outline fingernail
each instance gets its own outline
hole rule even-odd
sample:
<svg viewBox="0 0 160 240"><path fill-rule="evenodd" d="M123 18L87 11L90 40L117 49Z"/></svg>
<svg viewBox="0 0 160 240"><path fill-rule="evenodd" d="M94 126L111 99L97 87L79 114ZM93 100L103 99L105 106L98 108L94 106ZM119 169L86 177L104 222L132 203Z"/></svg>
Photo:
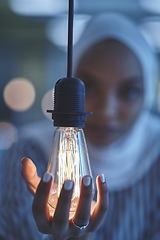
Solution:
<svg viewBox="0 0 160 240"><path fill-rule="evenodd" d="M23 163L23 160L27 157L24 157L21 159L21 163Z"/></svg>
<svg viewBox="0 0 160 240"><path fill-rule="evenodd" d="M43 176L42 180L44 180L42 181L46 183L49 182L52 176L51 174L46 172Z"/></svg>
<svg viewBox="0 0 160 240"><path fill-rule="evenodd" d="M66 182L65 180L64 186L65 190L71 190L73 187L73 181L69 180L67 180Z"/></svg>
<svg viewBox="0 0 160 240"><path fill-rule="evenodd" d="M101 174L100 177L101 182L104 183L106 182L105 175L103 174Z"/></svg>
<svg viewBox="0 0 160 240"><path fill-rule="evenodd" d="M91 183L91 177L90 176L86 176L83 178L83 182L84 186L89 186Z"/></svg>

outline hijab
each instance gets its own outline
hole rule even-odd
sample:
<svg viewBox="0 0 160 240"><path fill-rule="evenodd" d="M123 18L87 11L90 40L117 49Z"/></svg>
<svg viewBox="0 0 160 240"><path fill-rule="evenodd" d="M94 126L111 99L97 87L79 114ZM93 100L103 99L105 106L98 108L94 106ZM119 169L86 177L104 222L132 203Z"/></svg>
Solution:
<svg viewBox="0 0 160 240"><path fill-rule="evenodd" d="M95 179L97 175L104 173L105 174L109 189L112 191L121 190L130 187L141 179L149 170L154 162L156 161L160 153L160 122L158 118L149 112L154 102L158 71L155 55L139 31L137 26L124 16L114 13L103 13L92 18L75 47L74 52L74 70L76 73L77 66L85 52L98 43L108 39L114 39L126 45L137 57L141 65L144 79L144 102L142 110L131 129L117 140L109 145L102 147L93 146L92 143L87 140L88 149L89 153L91 166L94 179Z"/></svg>

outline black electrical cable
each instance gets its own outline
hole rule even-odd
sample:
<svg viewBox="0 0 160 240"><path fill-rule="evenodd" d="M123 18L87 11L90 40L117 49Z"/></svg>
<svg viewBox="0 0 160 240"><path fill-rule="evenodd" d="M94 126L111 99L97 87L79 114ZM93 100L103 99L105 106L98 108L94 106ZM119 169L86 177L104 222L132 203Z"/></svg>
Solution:
<svg viewBox="0 0 160 240"><path fill-rule="evenodd" d="M59 79L56 83L55 85L54 100L54 110L48 110L46 111L52 113L52 118L54 121L54 126L69 127L84 127L84 124L86 120L86 115L91 114L91 112L86 112L84 111L85 107L85 87L84 83L80 79L72 77L72 71L73 39L73 28L74 6L74 0L69 0L68 23L68 46L67 77Z"/></svg>
<svg viewBox="0 0 160 240"><path fill-rule="evenodd" d="M73 25L74 9L74 0L69 0L69 7L68 22L68 58L67 65L68 63L67 70L67 76L68 78L72 78L72 65L73 49Z"/></svg>

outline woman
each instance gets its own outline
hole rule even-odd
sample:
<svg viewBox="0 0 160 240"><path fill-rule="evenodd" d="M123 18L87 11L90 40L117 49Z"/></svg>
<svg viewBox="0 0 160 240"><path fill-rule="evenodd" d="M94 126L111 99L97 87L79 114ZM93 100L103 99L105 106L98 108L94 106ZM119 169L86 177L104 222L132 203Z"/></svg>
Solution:
<svg viewBox="0 0 160 240"><path fill-rule="evenodd" d="M93 115L89 116L84 129L86 136L94 180L98 174L97 183L99 191L97 205L91 217L88 210L90 207L91 198L90 189L91 183L89 178L82 181L82 197L80 206L78 212L72 221L68 221L67 216L70 198L73 188L73 182L67 181L64 185L55 216L51 219L46 208L47 196L51 182L51 176L47 174L44 175L41 181L37 175L34 164L27 158L23 158L23 175L29 189L35 196L33 204L33 214L40 232L51 234L51 239L78 239L103 239L122 240L126 239L135 240L151 240L160 239L160 208L159 204L160 198L160 189L158 185L160 178L159 170L160 170L160 119L150 111L153 103L157 76L157 68L155 58L149 47L134 25L127 19L117 14L107 13L96 17L90 22L75 49L75 76L81 78L84 82L86 86L86 111L93 111ZM45 145L41 148L43 140L36 141L36 138L32 143L33 145L34 161L38 169L41 164L37 159L45 159ZM110 195L110 201L107 216L106 211L108 204L108 197L106 183L107 182ZM35 195L36 187L39 187ZM94 231L92 235L87 234Z"/></svg>

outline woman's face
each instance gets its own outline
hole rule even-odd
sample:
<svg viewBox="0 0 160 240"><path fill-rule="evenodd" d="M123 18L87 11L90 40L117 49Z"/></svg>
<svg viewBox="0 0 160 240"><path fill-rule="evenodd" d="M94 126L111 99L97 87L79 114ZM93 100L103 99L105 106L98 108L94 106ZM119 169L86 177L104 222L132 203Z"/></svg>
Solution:
<svg viewBox="0 0 160 240"><path fill-rule="evenodd" d="M88 116L85 125L85 133L87 137L94 145L103 146L110 144L128 131L132 126L143 106L143 79L141 67L135 55L125 46L121 43L115 40L107 40L98 44L92 48L82 57L77 70L76 77L80 78L85 83L86 89L86 111L90 111L94 114Z"/></svg>

